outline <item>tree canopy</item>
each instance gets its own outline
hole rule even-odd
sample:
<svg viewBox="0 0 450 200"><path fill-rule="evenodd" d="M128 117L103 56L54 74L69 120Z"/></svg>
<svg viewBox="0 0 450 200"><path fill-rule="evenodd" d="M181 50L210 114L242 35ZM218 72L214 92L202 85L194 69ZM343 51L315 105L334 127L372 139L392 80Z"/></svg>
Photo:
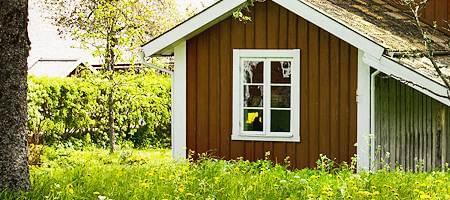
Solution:
<svg viewBox="0 0 450 200"><path fill-rule="evenodd" d="M90 50L95 57L101 57L105 59L105 65L109 62L114 62L131 59L131 52L134 52L139 46L172 27L178 23L192 12L181 12L177 7L175 0L44 0L43 5L44 9L48 12L46 17L51 20L52 23L58 27L58 31L62 36L69 37L80 42L81 47ZM113 54L114 58L110 58L111 54Z"/></svg>

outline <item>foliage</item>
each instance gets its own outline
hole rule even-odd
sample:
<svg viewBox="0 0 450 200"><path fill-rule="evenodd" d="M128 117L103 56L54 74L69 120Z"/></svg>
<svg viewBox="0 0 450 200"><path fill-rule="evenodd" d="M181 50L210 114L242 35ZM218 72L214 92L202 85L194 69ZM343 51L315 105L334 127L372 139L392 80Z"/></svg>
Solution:
<svg viewBox="0 0 450 200"><path fill-rule="evenodd" d="M81 47L91 50L94 56L99 56L105 59L104 64L110 62L116 63L121 61L128 62L132 55L124 55L124 53L136 53L136 51L141 45L172 27L192 13L186 11L186 16L177 10L176 0L69 0L44 0L42 5L48 13L47 18L57 27L61 35L69 37L81 43ZM112 52L114 57L110 57Z"/></svg>
<svg viewBox="0 0 450 200"><path fill-rule="evenodd" d="M226 161L207 158L194 162L188 162L184 161L176 162L169 158L170 154L169 150L122 150L110 155L106 150L89 148L79 151L71 149L61 149L45 148L43 163L40 167L31 167L33 188L29 193L0 193L0 199L450 199L450 173L446 172L419 173L415 174L398 170L389 172L384 170L373 173L360 173L356 174L348 167L332 170L327 167L314 170L309 169L293 171L287 170L283 165L275 165L269 161L265 160L255 162L241 161Z"/></svg>
<svg viewBox="0 0 450 200"><path fill-rule="evenodd" d="M108 86L105 90L108 95L106 104L108 116L108 132L111 151L115 150L116 139L117 135L115 131L117 128L116 121L121 120L115 118L121 114L116 112L113 106L118 100L114 98L116 89L121 86L127 83L114 78L114 69L117 63L123 62L135 64L140 55L140 46L151 39L178 23L183 17L178 10L176 4L176 0L62 0L45 0L43 6L51 12L50 18L54 24L59 28L61 34L68 35L73 39L80 42L82 48L91 50L94 57L102 58L102 65L105 70L98 74L109 80L104 84Z"/></svg>
<svg viewBox="0 0 450 200"><path fill-rule="evenodd" d="M82 78L42 78L30 77L28 99L29 112L28 123L29 135L43 135L43 143L51 145L60 144L80 146L94 144L104 147L108 143L107 126L108 121L107 102L107 87L108 81L96 76L89 76ZM170 89L171 85L170 78L164 75L158 75L153 72L138 74L115 74L115 79L127 83L116 88L114 93L116 101L114 105L114 110L117 114L115 121L115 130L118 135L119 142L132 141L135 147L154 146L167 146L170 140L170 106L171 100Z"/></svg>
<svg viewBox="0 0 450 200"><path fill-rule="evenodd" d="M235 11L233 13L233 17L244 23L246 23L252 21L251 17L247 15L250 11L250 7L252 7L254 6L254 2L258 0L247 0L246 2ZM260 0L258 1L262 2L265 0Z"/></svg>

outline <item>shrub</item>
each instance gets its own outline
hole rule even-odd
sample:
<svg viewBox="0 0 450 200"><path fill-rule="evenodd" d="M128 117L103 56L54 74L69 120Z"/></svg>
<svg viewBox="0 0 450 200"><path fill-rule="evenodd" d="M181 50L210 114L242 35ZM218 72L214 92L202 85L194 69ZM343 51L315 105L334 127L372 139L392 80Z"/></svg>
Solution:
<svg viewBox="0 0 450 200"><path fill-rule="evenodd" d="M79 146L93 144L106 147L109 139L107 135L107 98L108 82L101 78L92 75L81 78L44 78L30 77L28 83L29 87L28 98L28 122L29 134L34 141L43 140L37 143L43 143L49 145L62 144L70 146ZM153 72L148 72L139 74L120 74L115 77L114 97L116 101L114 105L115 117L115 127L118 143L132 141L135 147L160 146L164 147L169 145L170 137L170 111L171 99L170 90L171 86L170 77L163 75L159 75Z"/></svg>

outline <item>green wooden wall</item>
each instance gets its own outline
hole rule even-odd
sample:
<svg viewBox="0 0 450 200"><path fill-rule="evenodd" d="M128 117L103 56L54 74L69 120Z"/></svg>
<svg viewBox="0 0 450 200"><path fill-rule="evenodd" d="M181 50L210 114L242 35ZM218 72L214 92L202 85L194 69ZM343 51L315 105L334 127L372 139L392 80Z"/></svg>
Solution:
<svg viewBox="0 0 450 200"><path fill-rule="evenodd" d="M403 83L397 80L390 78L383 74L379 74L375 79L375 141L376 151L375 155L376 159L375 163L378 168L383 165L387 165L391 167L397 167L401 166L405 169L410 170L417 171L422 169L428 171L442 168L450 159L450 152L448 147L450 147L450 121L450 112L449 108Z"/></svg>

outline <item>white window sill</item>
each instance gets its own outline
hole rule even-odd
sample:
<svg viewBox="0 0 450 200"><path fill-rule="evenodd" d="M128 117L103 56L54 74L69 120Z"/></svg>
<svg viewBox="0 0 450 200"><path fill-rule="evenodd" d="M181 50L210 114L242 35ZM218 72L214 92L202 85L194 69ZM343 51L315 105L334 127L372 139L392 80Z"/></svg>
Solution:
<svg viewBox="0 0 450 200"><path fill-rule="evenodd" d="M300 137L292 136L270 136L262 135L258 136L246 135L239 135L233 134L230 138L234 141L258 141L277 142L300 142Z"/></svg>

